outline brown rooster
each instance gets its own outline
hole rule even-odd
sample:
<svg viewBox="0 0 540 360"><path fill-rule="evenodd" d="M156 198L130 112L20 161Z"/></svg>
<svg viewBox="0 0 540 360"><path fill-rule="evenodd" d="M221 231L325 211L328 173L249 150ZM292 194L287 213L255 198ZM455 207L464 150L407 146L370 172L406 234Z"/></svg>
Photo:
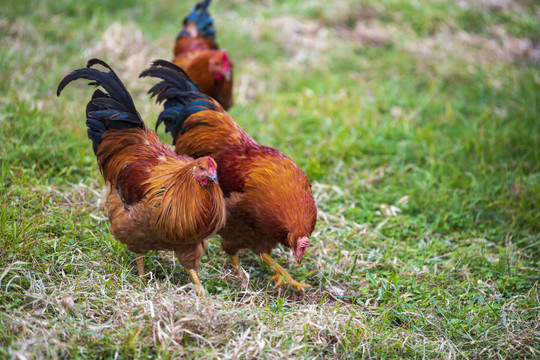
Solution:
<svg viewBox="0 0 540 360"><path fill-rule="evenodd" d="M220 50L215 40L215 31L213 27L213 20L210 16L207 10L211 0L204 0L196 5L191 12L184 20L183 29L179 34L175 43L173 63L183 68L204 93L217 100L226 110L233 106L234 101L232 89L233 81L233 64L230 60L225 50Z"/></svg>
<svg viewBox="0 0 540 360"><path fill-rule="evenodd" d="M160 141L154 131L149 129L136 110L130 95L114 71L100 59L88 60L87 68L75 70L64 78L58 86L57 95L72 81L82 78L93 81L90 85L101 86L106 92L96 89L86 108L88 135L93 144L99 167L108 186L108 192L105 205L111 224L111 233L136 254L139 277L144 275L144 264L142 255L150 250L174 250L181 264L191 276L199 296L205 292L196 272L201 257L206 247L206 240L225 224L225 202L217 181L216 162L210 157L195 159L188 156L176 155L172 149ZM98 63L111 71L105 72L90 67Z"/></svg>
<svg viewBox="0 0 540 360"><path fill-rule="evenodd" d="M299 291L308 286L295 281L269 254L279 243L290 248L298 263L302 261L311 234L315 227L317 211L308 177L292 160L273 148L260 145L238 126L216 101L199 92L196 86L182 69L166 61L157 60L139 76L157 77L163 79L148 92L159 102L164 102L165 109L158 118L157 127L162 121L173 137L176 153L186 153L192 156L212 156L218 164L218 174L227 205L227 225L218 232L222 239L222 245L238 274L243 275L237 255L239 249L251 249L277 273L272 277L278 287L286 281Z"/></svg>

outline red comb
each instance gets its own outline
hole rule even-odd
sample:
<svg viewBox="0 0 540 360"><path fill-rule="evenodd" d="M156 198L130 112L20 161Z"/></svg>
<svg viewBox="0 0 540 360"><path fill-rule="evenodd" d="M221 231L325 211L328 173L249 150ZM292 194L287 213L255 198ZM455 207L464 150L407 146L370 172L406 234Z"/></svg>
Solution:
<svg viewBox="0 0 540 360"><path fill-rule="evenodd" d="M306 247L311 244L310 243L309 239L307 237L303 237L299 239L298 238L297 246L300 250L301 249Z"/></svg>
<svg viewBox="0 0 540 360"><path fill-rule="evenodd" d="M228 57L226 53L226 52L225 48L222 52L222 58L224 70L227 72L230 71L230 63Z"/></svg>
<svg viewBox="0 0 540 360"><path fill-rule="evenodd" d="M214 173L215 171L215 169L213 164L212 161L211 157L208 157L208 159L209 169L211 169Z"/></svg>

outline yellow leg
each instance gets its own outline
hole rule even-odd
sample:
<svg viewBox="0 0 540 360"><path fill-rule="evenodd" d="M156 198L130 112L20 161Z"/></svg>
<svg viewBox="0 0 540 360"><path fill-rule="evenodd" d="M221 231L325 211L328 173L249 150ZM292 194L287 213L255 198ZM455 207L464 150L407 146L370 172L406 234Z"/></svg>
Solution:
<svg viewBox="0 0 540 360"><path fill-rule="evenodd" d="M268 253L263 253L257 256L277 273L270 277L271 280L276 282L274 287L278 287L284 284L285 282L290 284L294 289L302 293L306 287L307 288L311 285L300 283L293 279L290 274L273 259Z"/></svg>
<svg viewBox="0 0 540 360"><path fill-rule="evenodd" d="M195 291L198 296L205 296L205 291L203 286L199 278L196 270L194 269L186 269L187 272L191 277L195 286Z"/></svg>
<svg viewBox="0 0 540 360"><path fill-rule="evenodd" d="M243 278L242 283L245 284L249 279L248 277L241 267L237 253L233 255L228 255L231 263L234 268L237 275Z"/></svg>
<svg viewBox="0 0 540 360"><path fill-rule="evenodd" d="M140 278L144 278L145 273L144 264L143 254L136 253L136 260L138 272L138 274Z"/></svg>

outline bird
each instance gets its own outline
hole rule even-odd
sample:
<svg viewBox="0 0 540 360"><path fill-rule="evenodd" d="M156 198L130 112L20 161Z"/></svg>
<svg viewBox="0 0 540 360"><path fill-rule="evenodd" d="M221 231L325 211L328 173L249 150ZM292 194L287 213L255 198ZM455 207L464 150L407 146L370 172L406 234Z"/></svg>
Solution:
<svg viewBox="0 0 540 360"><path fill-rule="evenodd" d="M173 250L180 263L192 278L196 293L202 296L205 292L196 270L207 245L206 240L224 226L226 213L224 197L218 183L217 164L213 158L206 156L195 159L185 155L178 155L167 145L160 141L157 135L141 118L127 89L111 67L101 59L90 59L85 68L75 70L63 78L57 87L57 97L70 82L80 79L86 79L97 88L86 107L86 125L99 168L107 186L105 209L111 224L110 231L118 241L127 245L128 249L136 254L137 269L140 277L145 275L143 254L151 250ZM109 71L95 70L94 65L101 65Z"/></svg>
<svg viewBox="0 0 540 360"><path fill-rule="evenodd" d="M212 156L217 162L221 188L225 198L227 210L226 225L218 231L223 247L237 273L244 276L237 253L242 249L250 249L276 273L271 277L276 287L288 282L295 290L304 291L309 285L298 282L270 256L271 251L280 244L291 249L296 261L300 264L307 248L317 220L317 208L312 194L311 183L306 175L294 161L274 148L260 145L237 124L216 100L200 92L197 86L181 68L164 60L155 60L150 67L141 73L140 77L153 77L162 79L147 92L159 103L164 103L164 108L157 120L156 129L162 122L172 135L176 153L183 153L193 156Z"/></svg>
<svg viewBox="0 0 540 360"><path fill-rule="evenodd" d="M213 26L213 20L207 10L212 0L205 0L198 3L184 19L182 31L178 34L173 51L174 55L172 62L184 69L204 93L215 99L227 110L234 104L233 88L233 63L225 50L220 50L216 40L216 32Z"/></svg>

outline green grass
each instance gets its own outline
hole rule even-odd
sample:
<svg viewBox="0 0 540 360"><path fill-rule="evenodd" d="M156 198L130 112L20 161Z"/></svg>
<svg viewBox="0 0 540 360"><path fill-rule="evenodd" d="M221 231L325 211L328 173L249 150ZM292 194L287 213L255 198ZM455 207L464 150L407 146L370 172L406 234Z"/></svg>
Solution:
<svg viewBox="0 0 540 360"><path fill-rule="evenodd" d="M229 111L235 120L262 144L274 146L295 160L310 177L320 213L312 244L302 265L297 267L283 248L273 252L297 279L313 286L304 296L286 287L275 291L267 280L270 271L252 253L241 254L241 261L251 280L246 289L234 275L217 239L212 239L200 266L200 276L210 296L201 300L193 294L190 280L169 252L149 253L145 261L153 276L146 284L137 279L134 256L111 236L103 210L103 184L84 127L84 109L92 91L84 85L70 87L59 99L55 95L57 84L69 71L84 66L88 58L99 57L110 63L127 85L144 120L153 125L160 110L144 93L152 82L136 76L155 58L170 58L174 39L193 2L99 1L89 2L62 1L13 1L3 6L0 24L0 140L2 152L0 192L0 358L383 358L536 358L540 352L540 233L540 93L538 5L534 1L504 2L502 7L488 7L489 2L425 1L338 1L326 4L316 1L217 1L211 8L218 32L218 40L235 61L237 104ZM159 132L168 144L171 138Z"/></svg>

